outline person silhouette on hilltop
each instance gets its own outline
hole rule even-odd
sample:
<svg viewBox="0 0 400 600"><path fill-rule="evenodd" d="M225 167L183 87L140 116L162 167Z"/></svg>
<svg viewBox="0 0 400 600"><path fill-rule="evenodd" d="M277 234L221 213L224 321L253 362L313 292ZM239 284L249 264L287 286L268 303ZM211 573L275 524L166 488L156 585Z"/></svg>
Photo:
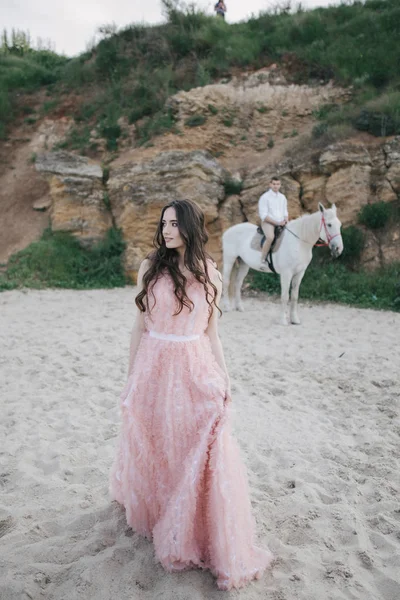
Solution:
<svg viewBox="0 0 400 600"><path fill-rule="evenodd" d="M225 13L227 10L226 6L223 0L220 0L215 4L214 9L217 15L225 19Z"/></svg>

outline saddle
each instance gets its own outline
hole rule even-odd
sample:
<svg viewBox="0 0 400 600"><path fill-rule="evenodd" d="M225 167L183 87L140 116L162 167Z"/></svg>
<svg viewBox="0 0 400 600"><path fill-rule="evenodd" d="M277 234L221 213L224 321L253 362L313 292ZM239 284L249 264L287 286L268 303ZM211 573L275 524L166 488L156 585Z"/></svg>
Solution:
<svg viewBox="0 0 400 600"><path fill-rule="evenodd" d="M273 261L272 254L276 252L279 248L282 240L281 235L285 227L283 226L276 226L274 229L274 238L269 252L266 259L268 266L273 273L277 273L276 272L273 265ZM251 247L256 250L260 251L265 241L265 236L261 226L258 226L256 234L255 234L251 243Z"/></svg>

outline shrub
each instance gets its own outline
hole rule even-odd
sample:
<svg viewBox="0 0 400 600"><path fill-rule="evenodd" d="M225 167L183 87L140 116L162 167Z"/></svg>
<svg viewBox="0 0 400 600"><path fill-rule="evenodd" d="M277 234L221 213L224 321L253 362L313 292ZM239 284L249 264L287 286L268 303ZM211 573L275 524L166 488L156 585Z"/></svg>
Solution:
<svg viewBox="0 0 400 600"><path fill-rule="evenodd" d="M122 257L125 246L120 229L110 229L107 233L106 238L91 249L83 248L71 234L46 230L41 239L10 258L6 272L0 276L0 290L22 287L40 288L47 287L58 287L82 289L87 288L107 288L125 285L126 279L124 274Z"/></svg>
<svg viewBox="0 0 400 600"><path fill-rule="evenodd" d="M392 212L392 208L391 204L383 202L375 202L377 203L369 204L363 206L359 213L359 222L364 225L370 229L379 229L385 227L389 220L391 216Z"/></svg>
<svg viewBox="0 0 400 600"><path fill-rule="evenodd" d="M107 166L103 166L102 169L102 181L103 185L106 185L110 175L110 168Z"/></svg>
<svg viewBox="0 0 400 600"><path fill-rule="evenodd" d="M317 139L322 137L327 131L328 130L328 126L326 123L322 122L315 125L312 130L312 136Z"/></svg>
<svg viewBox="0 0 400 600"><path fill-rule="evenodd" d="M57 106L59 101L56 99L52 100L51 100L44 103L41 109L42 114L46 114L45 115L52 111Z"/></svg>
<svg viewBox="0 0 400 600"><path fill-rule="evenodd" d="M373 97L370 99L366 98L366 102L362 109L354 116L353 121L356 128L363 131L367 131L376 136L381 136L394 135L400 133L400 91L388 91L377 97Z"/></svg>
<svg viewBox="0 0 400 600"><path fill-rule="evenodd" d="M154 136L161 135L169 131L179 132L175 128L175 116L171 110L157 112L153 118L147 117L140 125L136 124L135 128L136 134L136 138L141 146L146 143Z"/></svg>
<svg viewBox="0 0 400 600"><path fill-rule="evenodd" d="M118 149L118 139L121 135L121 127L116 123L111 123L105 122L100 125L99 129L100 135L106 139L106 146L108 150L112 151Z"/></svg>
<svg viewBox="0 0 400 600"><path fill-rule="evenodd" d="M227 116L223 118L222 122L224 126L229 127L233 126L234 121L232 116Z"/></svg>
<svg viewBox="0 0 400 600"><path fill-rule="evenodd" d="M77 127L72 128L64 142L57 144L57 148L69 148L77 150L82 154L86 154L89 145L90 137L90 126L86 126L80 129L76 128Z"/></svg>
<svg viewBox="0 0 400 600"><path fill-rule="evenodd" d="M243 182L240 180L232 179L230 178L225 180L224 185L225 194L228 195L239 195L241 192L243 188Z"/></svg>
<svg viewBox="0 0 400 600"><path fill-rule="evenodd" d="M131 109L129 119L130 123L134 123L145 116L150 116L161 110L168 95L163 90L163 86L161 81L155 82L151 79L147 80L143 79L138 81L136 85L133 89L129 97L129 103L133 105L133 108Z"/></svg>
<svg viewBox="0 0 400 600"><path fill-rule="evenodd" d="M339 259L345 263L353 266L359 262L365 245L365 236L363 231L355 226L350 226L346 228L342 228L342 236L344 249L342 254Z"/></svg>
<svg viewBox="0 0 400 600"><path fill-rule="evenodd" d="M189 127L194 127L203 125L206 121L206 116L204 115L198 114L194 114L189 117L185 120L184 124Z"/></svg>

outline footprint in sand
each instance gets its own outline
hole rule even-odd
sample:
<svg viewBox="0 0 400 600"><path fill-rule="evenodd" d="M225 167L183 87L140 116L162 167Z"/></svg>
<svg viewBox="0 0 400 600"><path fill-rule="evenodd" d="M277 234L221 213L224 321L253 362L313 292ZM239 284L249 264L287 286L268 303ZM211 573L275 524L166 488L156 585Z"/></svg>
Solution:
<svg viewBox="0 0 400 600"><path fill-rule="evenodd" d="M13 529L16 527L16 523L12 517L8 516L7 518L0 520L0 538L5 536L6 535Z"/></svg>
<svg viewBox="0 0 400 600"><path fill-rule="evenodd" d="M367 569L372 569L373 565L373 561L369 555L364 551L359 551L358 554L358 556L363 566Z"/></svg>

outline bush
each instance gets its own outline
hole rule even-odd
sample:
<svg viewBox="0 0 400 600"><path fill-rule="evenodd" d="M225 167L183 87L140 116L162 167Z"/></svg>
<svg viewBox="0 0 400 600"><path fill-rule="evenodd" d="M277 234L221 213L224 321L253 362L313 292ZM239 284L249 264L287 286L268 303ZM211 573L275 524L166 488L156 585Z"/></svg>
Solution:
<svg viewBox="0 0 400 600"><path fill-rule="evenodd" d="M55 148L72 148L70 149L78 150L81 154L85 155L87 152L90 140L90 132L91 128L88 125L80 129L76 127L72 128L64 142L57 143Z"/></svg>
<svg viewBox="0 0 400 600"><path fill-rule="evenodd" d="M57 72L50 70L35 62L33 54L27 57L9 56L0 54L0 85L2 89L6 88L10 91L19 90L33 91L44 85L57 81Z"/></svg>
<svg viewBox="0 0 400 600"><path fill-rule="evenodd" d="M377 137L382 136L394 135L400 133L400 118L393 118L384 114L372 112L364 109L360 113L358 117L354 122L355 127L359 130L368 132Z"/></svg>
<svg viewBox="0 0 400 600"><path fill-rule="evenodd" d="M169 131L174 130L175 122L175 117L171 110L161 111L152 118L145 119L143 123L135 125L136 138L140 145L147 143L153 136L161 135Z"/></svg>
<svg viewBox="0 0 400 600"><path fill-rule="evenodd" d="M184 123L186 126L190 127L194 127L203 125L206 121L206 116L199 114L194 114L186 119Z"/></svg>
<svg viewBox="0 0 400 600"><path fill-rule="evenodd" d="M321 136L325 135L328 129L328 125L326 123L322 122L315 125L312 130L312 136L317 139L323 137Z"/></svg>
<svg viewBox="0 0 400 600"><path fill-rule="evenodd" d="M121 127L115 122L108 122L106 121L100 124L99 129L100 135L106 139L106 145L108 150L113 151L118 148L118 139L121 135Z"/></svg>
<svg viewBox="0 0 400 600"><path fill-rule="evenodd" d="M228 179L224 181L224 186L225 194L228 195L239 195L241 192L243 188L243 182L240 180L232 179Z"/></svg>
<svg viewBox="0 0 400 600"><path fill-rule="evenodd" d="M82 289L89 288L107 288L125 285L126 279L124 274L122 257L125 246L120 230L110 229L107 234L106 238L91 249L84 249L75 238L69 233L45 231L40 241L32 243L29 247L12 256L9 261L6 273L0 275L0 291L20 287L42 288L47 287L58 287Z"/></svg>
<svg viewBox="0 0 400 600"><path fill-rule="evenodd" d="M400 92L395 91L386 93L368 102L365 106L359 113L354 120L354 124L356 128L363 131L367 131L373 135L378 136L382 136L395 135L400 133Z"/></svg>
<svg viewBox="0 0 400 600"><path fill-rule="evenodd" d="M359 262L365 245L365 236L362 230L354 226L350 226L346 228L342 228L342 236L344 248L339 260L343 261L345 263L353 266Z"/></svg>
<svg viewBox="0 0 400 600"><path fill-rule="evenodd" d="M232 117L230 116L228 116L223 118L222 123L225 125L223 126L229 127L233 126L233 124L234 122Z"/></svg>
<svg viewBox="0 0 400 600"><path fill-rule="evenodd" d="M358 217L360 223L364 225L370 229L379 229L385 227L389 221L392 213L392 208L391 204L383 202L375 202L377 203L370 204L363 206L360 212Z"/></svg>

